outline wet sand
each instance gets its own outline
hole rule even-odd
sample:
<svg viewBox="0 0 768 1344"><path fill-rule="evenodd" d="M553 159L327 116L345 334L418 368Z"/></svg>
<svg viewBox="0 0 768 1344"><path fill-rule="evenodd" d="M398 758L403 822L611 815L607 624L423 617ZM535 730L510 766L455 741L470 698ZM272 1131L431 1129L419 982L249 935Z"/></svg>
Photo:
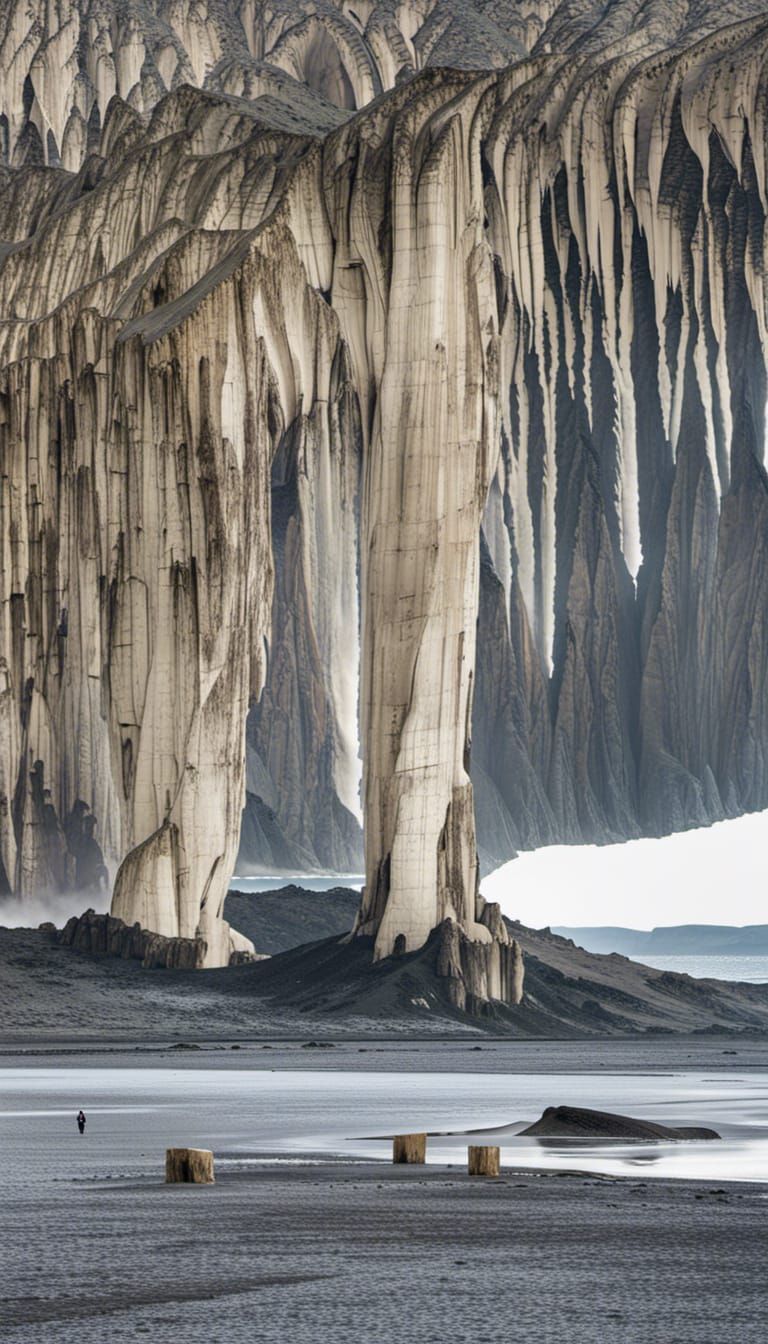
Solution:
<svg viewBox="0 0 768 1344"><path fill-rule="evenodd" d="M145 1041L112 1054L105 1040L68 1046L37 1042L35 1056L5 1055L1 1065L42 1074L38 1096L24 1094L22 1110L3 1132L3 1273L0 1294L0 1337L9 1344L101 1344L149 1337L164 1344L436 1344L451 1340L471 1344L762 1344L768 1336L768 1299L764 1284L768 1188L756 1184L579 1174L577 1154L570 1175L505 1169L499 1181L470 1180L459 1165L409 1169L355 1157L341 1161L315 1151L266 1149L271 1113L262 1111L261 1141L252 1153L244 1152L235 1096L223 1086L213 1114L182 1101L198 1070L243 1068L260 1076L306 1069L343 1072L380 1072L383 1097L388 1073L491 1075L538 1068L541 1073L625 1070L635 1081L673 1069L764 1070L766 1045L708 1041L516 1043L349 1042L324 1049L301 1041L246 1045L234 1054L222 1041L187 1052ZM162 1165L165 1137L192 1123L200 1126L181 1140L199 1141L214 1122L218 1182L213 1188L164 1187ZM121 1071L115 1086L129 1106L92 1114L84 1141L77 1135L64 1088L69 1072L84 1069ZM152 1074L173 1064L177 1090L152 1101ZM277 1141L281 1116L271 1122Z"/></svg>
<svg viewBox="0 0 768 1344"><path fill-rule="evenodd" d="M99 1343L140 1338L196 1344L233 1344L242 1340L302 1344L420 1344L448 1340L477 1344L571 1341L581 1344L762 1344L768 1334L768 1309L764 1280L766 1196L761 1188L505 1173L498 1182L469 1179L458 1170L326 1165L263 1168L224 1172L215 1187L185 1188L126 1181L61 1183L43 1201L13 1197L4 1208L4 1282L0 1326L7 1344Z"/></svg>
<svg viewBox="0 0 768 1344"><path fill-rule="evenodd" d="M223 1089L215 1133L198 1113L198 1132L183 1133L172 1095L142 1119L140 1097L110 1132L93 1111L83 1142L64 1103L42 1097L0 1137L3 1163L0 1334L4 1344L99 1344L148 1338L161 1344L511 1344L763 1344L768 1332L764 1274L768 1188L757 1184L587 1175L505 1171L500 1182L470 1181L458 1166L408 1170L352 1155L344 1162L300 1148L269 1162L268 1127L246 1165ZM142 972L138 965L89 959L52 946L35 932L0 933L0 1067L44 1070L54 1092L66 1072L112 1070L127 1076L173 1069L180 1083L199 1069L223 1075L228 1071L380 1074L384 1094L387 1075L482 1075L663 1074L698 1070L747 1078L768 1070L768 1042L762 1033L637 1036L603 1041L494 1039L486 1024L424 1022L417 1039L413 1021L316 1018L244 992L208 988L226 974ZM217 1184L211 1188L166 1188L162 1182L164 1145L178 1141L213 1145L217 1159ZM380 1133L378 1126L359 1129L349 1119L347 1134ZM274 1115L272 1143L279 1142L280 1115Z"/></svg>

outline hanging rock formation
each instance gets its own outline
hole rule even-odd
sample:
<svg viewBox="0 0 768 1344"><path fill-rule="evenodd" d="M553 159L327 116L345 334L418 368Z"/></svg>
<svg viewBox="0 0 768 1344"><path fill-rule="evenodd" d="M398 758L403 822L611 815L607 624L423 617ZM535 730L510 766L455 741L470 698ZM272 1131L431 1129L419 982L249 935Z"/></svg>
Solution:
<svg viewBox="0 0 768 1344"><path fill-rule="evenodd" d="M521 845L653 834L768 805L765 410L768 27L759 0L697 6L629 3L366 4L75 0L54 6L17 0L0 21L0 654L0 885L15 892L114 883L113 914L166 936L198 939L213 965L244 949L220 918L248 793L240 855L341 868L356 856L358 605L366 883L358 924L379 957L416 948L443 925L446 963L481 996L519 996L518 958L498 913L479 898L474 806L485 861L498 863Z"/></svg>
<svg viewBox="0 0 768 1344"><path fill-rule="evenodd" d="M503 217L505 293L512 329L501 455L484 522L480 654L474 720L474 761L481 799L479 829L488 860L505 858L504 847L664 833L768 805L762 647L765 606L765 146L766 26L762 19L730 26L696 44L679 32L670 50L640 61L635 51L554 71L550 58L517 95L518 135L496 145L494 207ZM562 106L553 103L553 85L568 91ZM527 219L519 221L519 199L529 202Z"/></svg>

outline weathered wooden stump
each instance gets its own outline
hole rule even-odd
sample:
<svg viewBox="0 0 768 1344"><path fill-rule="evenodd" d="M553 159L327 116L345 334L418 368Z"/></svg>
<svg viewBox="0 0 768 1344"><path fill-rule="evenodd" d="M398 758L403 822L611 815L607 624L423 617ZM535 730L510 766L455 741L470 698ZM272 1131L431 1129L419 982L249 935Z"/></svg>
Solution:
<svg viewBox="0 0 768 1344"><path fill-rule="evenodd" d="M500 1150L498 1146L468 1146L468 1175L475 1176L498 1177L500 1173Z"/></svg>
<svg viewBox="0 0 768 1344"><path fill-rule="evenodd" d="M393 1138L393 1163L424 1164L426 1160L426 1144L427 1136L425 1133L398 1135Z"/></svg>
<svg viewBox="0 0 768 1344"><path fill-rule="evenodd" d="M183 1183L206 1184L215 1183L213 1153L208 1150L185 1148L171 1148L166 1150L166 1183Z"/></svg>

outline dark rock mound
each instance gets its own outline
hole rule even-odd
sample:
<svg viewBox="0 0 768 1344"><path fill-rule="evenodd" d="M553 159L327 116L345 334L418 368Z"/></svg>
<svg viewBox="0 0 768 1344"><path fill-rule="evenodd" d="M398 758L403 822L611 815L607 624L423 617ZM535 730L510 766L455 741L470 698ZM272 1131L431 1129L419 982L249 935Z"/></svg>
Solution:
<svg viewBox="0 0 768 1344"><path fill-rule="evenodd" d="M657 971L621 957L591 954L549 933L506 922L525 959L525 977L521 1002L486 1001L474 996L473 985L483 968L471 964L475 948L462 948L458 957L452 955L452 935L449 925L435 930L423 948L373 963L371 942L364 938L331 938L292 948L247 968L252 991L290 1009L349 1019L356 1016L390 1021L407 1016L424 1023L449 1018L466 1021L468 1016L482 1029L521 1037L620 1036L638 1033L764 1031L768 1022L768 989L763 986L730 984ZM244 929L255 938L255 928ZM227 916L235 918L227 903Z"/></svg>
<svg viewBox="0 0 768 1344"><path fill-rule="evenodd" d="M568 1106L547 1107L540 1119L521 1132L523 1136L601 1140L645 1140L720 1139L720 1135L712 1129L700 1127L672 1128L652 1122L612 1113Z"/></svg>
<svg viewBox="0 0 768 1344"><path fill-rule="evenodd" d="M293 884L289 884L279 889L266 892L230 891L225 901L224 918L237 930L252 941L259 952L272 955L300 945L347 933L352 928L360 902L359 892L340 886L320 893Z"/></svg>
<svg viewBox="0 0 768 1344"><path fill-rule="evenodd" d="M480 991L489 973L485 955L490 944L471 944L450 920L442 923L419 950L404 952L373 962L373 940L366 937L335 937L295 948L267 959L247 969L255 991L275 1002L306 1012L318 1012L391 1021L402 1017L417 1018L424 1023L452 1019L466 1023L468 1017L484 1019L487 1024L509 1022L513 1003L484 999ZM508 999L513 995L520 954L516 942L499 948L501 979Z"/></svg>

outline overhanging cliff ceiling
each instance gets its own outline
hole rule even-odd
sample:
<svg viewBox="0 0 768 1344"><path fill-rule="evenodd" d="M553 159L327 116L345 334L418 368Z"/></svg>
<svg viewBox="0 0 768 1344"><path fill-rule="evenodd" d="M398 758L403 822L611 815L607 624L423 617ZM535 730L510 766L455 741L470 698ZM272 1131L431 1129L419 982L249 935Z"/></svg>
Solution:
<svg viewBox="0 0 768 1344"><path fill-rule="evenodd" d="M354 860L359 619L367 887L361 922L383 952L416 943L445 916L481 942L489 936L476 895L472 776L481 848L488 862L522 845L656 833L767 805L765 412L767 23L762 4L283 4L22 2L0 18L0 803L0 884L20 892L92 884L117 873L116 911L164 933L205 938L211 963L229 955L220 908L236 855L246 781L253 840L335 868Z"/></svg>

